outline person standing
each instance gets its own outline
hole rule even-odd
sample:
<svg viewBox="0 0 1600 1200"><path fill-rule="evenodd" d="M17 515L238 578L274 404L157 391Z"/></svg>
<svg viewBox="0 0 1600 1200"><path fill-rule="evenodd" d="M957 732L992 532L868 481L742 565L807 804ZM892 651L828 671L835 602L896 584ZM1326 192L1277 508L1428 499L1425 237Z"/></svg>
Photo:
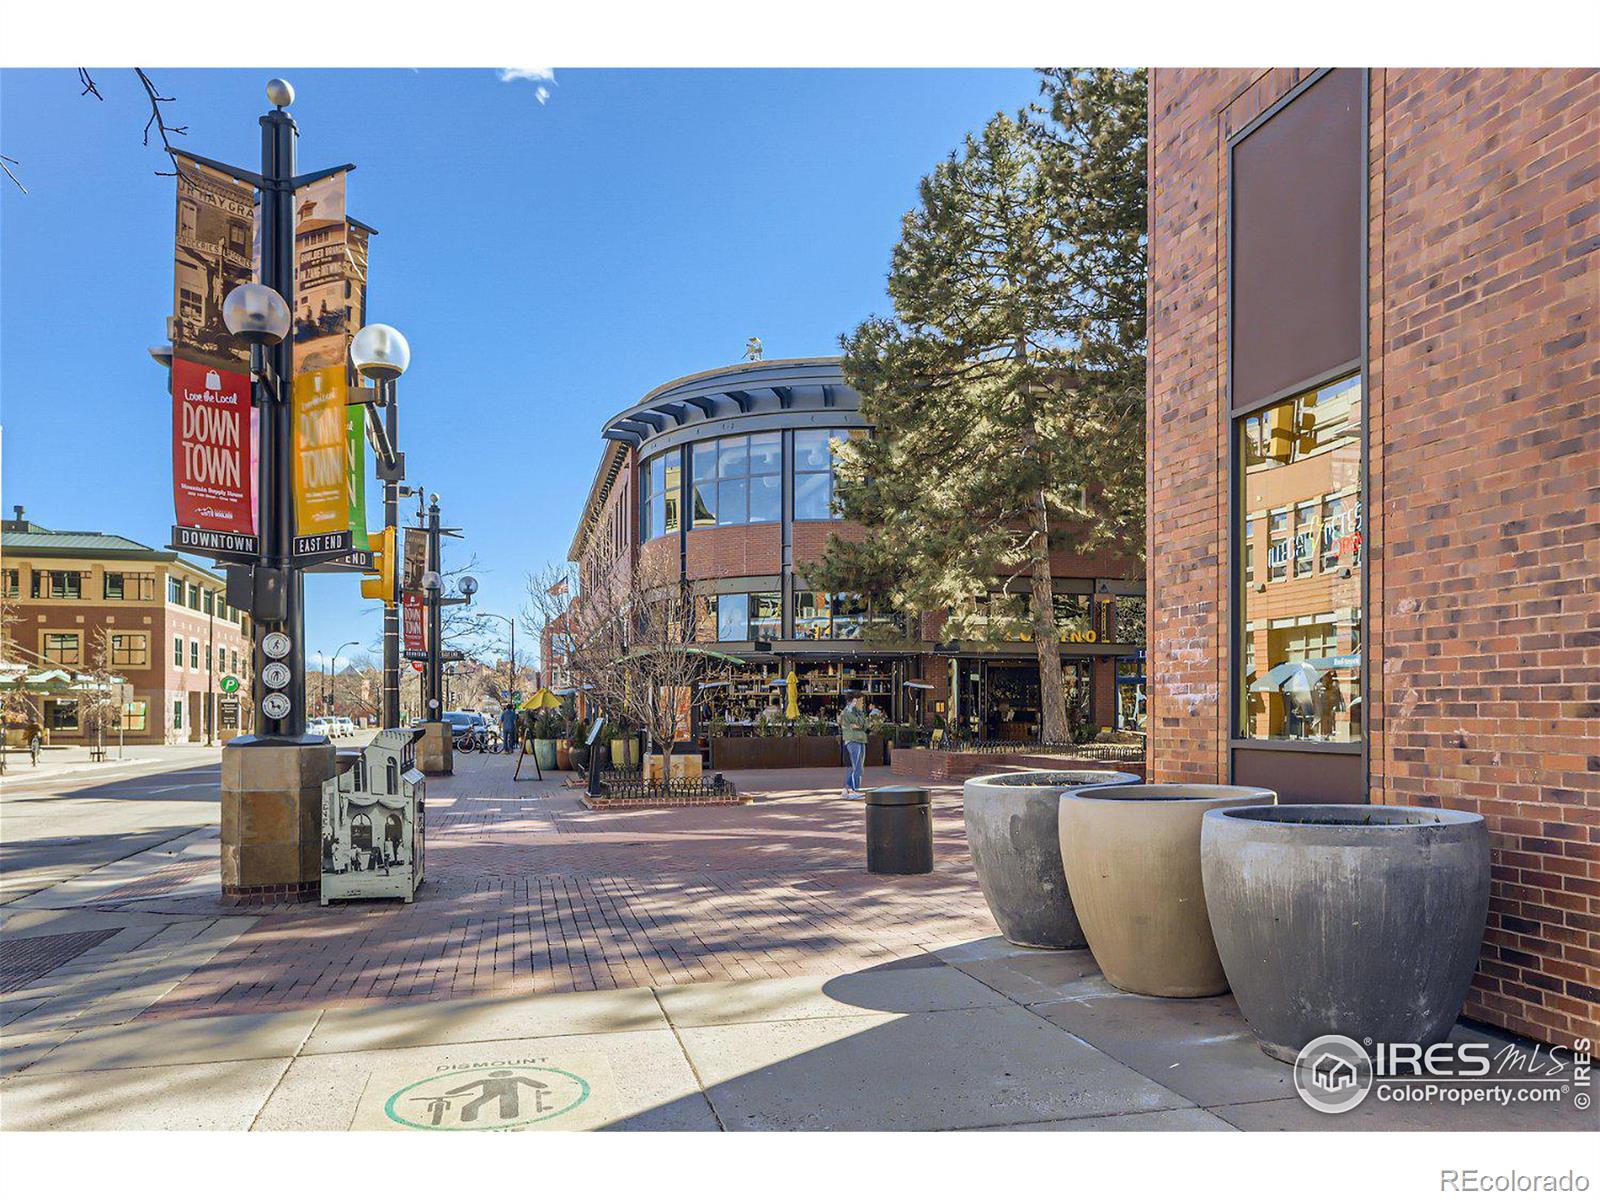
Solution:
<svg viewBox="0 0 1600 1200"><path fill-rule="evenodd" d="M503 708L500 719L503 736L502 752L508 754L512 753L516 740L517 714L514 707L508 703Z"/></svg>
<svg viewBox="0 0 1600 1200"><path fill-rule="evenodd" d="M843 793L844 798L855 799L865 798L861 786L865 753L868 740L869 718L860 693L851 693L839 718L840 729L848 762Z"/></svg>

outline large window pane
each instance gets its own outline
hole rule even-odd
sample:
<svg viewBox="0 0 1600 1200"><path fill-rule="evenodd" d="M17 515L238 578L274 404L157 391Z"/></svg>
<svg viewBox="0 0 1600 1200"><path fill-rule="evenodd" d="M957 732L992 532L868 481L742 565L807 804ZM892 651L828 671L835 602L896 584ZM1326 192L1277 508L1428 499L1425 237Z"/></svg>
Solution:
<svg viewBox="0 0 1600 1200"><path fill-rule="evenodd" d="M795 613L794 626L795 639L814 640L828 639L831 635L831 616L829 597L826 593L797 591L794 596Z"/></svg>
<svg viewBox="0 0 1600 1200"><path fill-rule="evenodd" d="M724 642L749 640L749 621L748 598L745 594L724 594L716 598L717 639Z"/></svg>
<svg viewBox="0 0 1600 1200"><path fill-rule="evenodd" d="M749 500L749 519L751 523L776 522L781 518L781 476L775 475L753 477L750 481Z"/></svg>
<svg viewBox="0 0 1600 1200"><path fill-rule="evenodd" d="M775 432L751 435L749 442L749 471L751 475L778 474L781 470L781 434Z"/></svg>
<svg viewBox="0 0 1600 1200"><path fill-rule="evenodd" d="M711 527L717 523L717 484L713 481L695 483L694 488L694 499L693 528ZM697 453L696 462L700 461Z"/></svg>
<svg viewBox="0 0 1600 1200"><path fill-rule="evenodd" d="M693 477L696 482L703 482L717 478L718 465L717 444L714 440L696 443L692 448Z"/></svg>
<svg viewBox="0 0 1600 1200"><path fill-rule="evenodd" d="M675 533L681 529L680 510L682 490L681 451L674 450L665 455L664 483L665 487L662 530L666 533Z"/></svg>
<svg viewBox="0 0 1600 1200"><path fill-rule="evenodd" d="M718 485L718 523L722 525L735 525L747 523L747 504L748 480L742 479L724 479Z"/></svg>
<svg viewBox="0 0 1600 1200"><path fill-rule="evenodd" d="M776 592L749 593L750 639L771 640L781 638L781 595Z"/></svg>
<svg viewBox="0 0 1600 1200"><path fill-rule="evenodd" d="M858 596L850 594L834 594L832 598L833 615L833 636L837 639L854 640L862 638L862 631L867 615L867 604Z"/></svg>
<svg viewBox="0 0 1600 1200"><path fill-rule="evenodd" d="M832 458L829 445L832 430L800 430L794 434L796 470L801 471L825 470L831 468Z"/></svg>
<svg viewBox="0 0 1600 1200"><path fill-rule="evenodd" d="M719 477L724 479L744 476L748 474L749 458L749 436L721 438L717 444L718 472Z"/></svg>
<svg viewBox="0 0 1600 1200"><path fill-rule="evenodd" d="M1244 546L1266 525L1266 579L1240 549L1240 691L1235 706L1238 737L1351 743L1363 737L1363 699L1360 693L1362 635L1361 580L1358 563L1360 517L1362 389L1360 376L1352 376L1276 404L1238 420L1239 457L1244 469L1236 544Z"/></svg>
<svg viewBox="0 0 1600 1200"><path fill-rule="evenodd" d="M830 505L830 475L826 473L800 473L795 476L794 520L826 520L831 516Z"/></svg>

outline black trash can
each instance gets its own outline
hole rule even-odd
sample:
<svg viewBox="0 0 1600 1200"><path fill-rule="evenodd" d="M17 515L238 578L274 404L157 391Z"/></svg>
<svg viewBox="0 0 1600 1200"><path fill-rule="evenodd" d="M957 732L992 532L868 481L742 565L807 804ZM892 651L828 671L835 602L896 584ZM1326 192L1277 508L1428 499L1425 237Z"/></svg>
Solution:
<svg viewBox="0 0 1600 1200"><path fill-rule="evenodd" d="M933 871L933 855L930 798L927 788L889 786L866 789L866 810L867 871L876 874L925 874Z"/></svg>

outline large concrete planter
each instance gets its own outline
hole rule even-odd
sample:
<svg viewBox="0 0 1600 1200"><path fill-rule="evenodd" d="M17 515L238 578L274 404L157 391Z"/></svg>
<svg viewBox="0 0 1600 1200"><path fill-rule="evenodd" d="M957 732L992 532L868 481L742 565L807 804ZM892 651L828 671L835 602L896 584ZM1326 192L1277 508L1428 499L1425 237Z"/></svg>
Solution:
<svg viewBox="0 0 1600 1200"><path fill-rule="evenodd" d="M1087 943L1107 980L1121 990L1150 996L1197 997L1225 993L1229 986L1211 934L1201 877L1201 822L1208 810L1245 804L1275 805L1274 792L1248 787L1178 784L1144 785L1071 789L1060 800L1060 842L1066 879Z"/></svg>
<svg viewBox="0 0 1600 1200"><path fill-rule="evenodd" d="M1204 890L1218 949L1241 1011L1267 1055L1291 1062L1309 1040L1330 1033L1377 1042L1430 1042L1444 1040L1461 1011L1483 940L1489 900L1490 860L1487 830L1480 815L1445 810L1367 805L1308 805L1271 808L1229 808L1206 815L1202 839Z"/></svg>
<svg viewBox="0 0 1600 1200"><path fill-rule="evenodd" d="M1021 771L988 775L967 780L963 786L964 815L968 842L984 897L1004 938L1017 945L1054 949L1073 949L1085 946L1083 933L1068 894L1058 835L1058 811L1061 794L1069 788L1091 784L1136 783L1138 777L1113 771Z"/></svg>

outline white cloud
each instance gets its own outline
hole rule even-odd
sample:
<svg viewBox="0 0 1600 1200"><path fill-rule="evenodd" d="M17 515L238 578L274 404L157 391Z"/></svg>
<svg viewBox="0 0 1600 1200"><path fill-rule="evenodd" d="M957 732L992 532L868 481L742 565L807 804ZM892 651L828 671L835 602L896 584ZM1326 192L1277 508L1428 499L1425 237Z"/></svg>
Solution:
<svg viewBox="0 0 1600 1200"><path fill-rule="evenodd" d="M498 76L501 82L511 83L522 81L540 81L553 82L556 74L552 68L533 68L498 68Z"/></svg>
<svg viewBox="0 0 1600 1200"><path fill-rule="evenodd" d="M541 86L536 89L535 94L536 100L542 105L546 103L550 95L549 89Z"/></svg>

